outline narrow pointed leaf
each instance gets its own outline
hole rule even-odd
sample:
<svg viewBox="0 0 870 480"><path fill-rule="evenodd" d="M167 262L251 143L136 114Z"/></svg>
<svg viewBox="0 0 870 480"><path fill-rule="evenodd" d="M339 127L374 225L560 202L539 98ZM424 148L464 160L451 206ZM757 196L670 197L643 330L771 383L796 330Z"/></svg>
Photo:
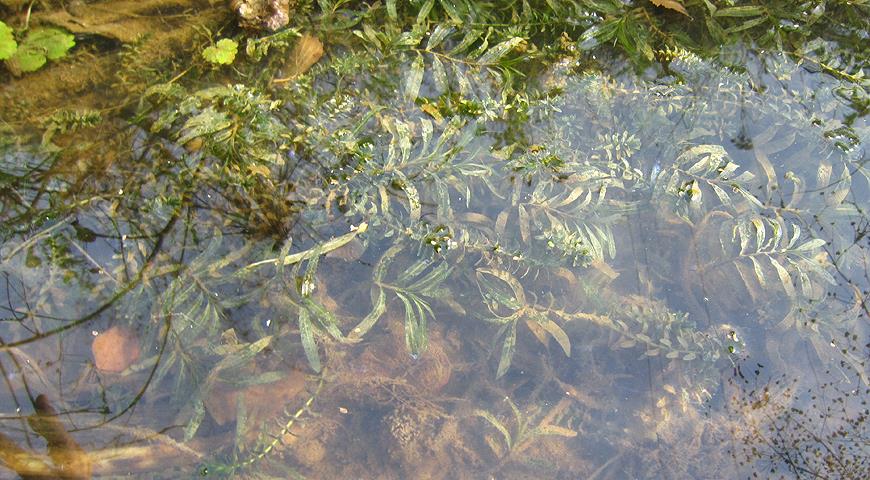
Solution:
<svg viewBox="0 0 870 480"><path fill-rule="evenodd" d="M426 46L426 50L431 50L439 46L443 40L449 36L455 29L451 26L447 25L439 24L435 29L429 39Z"/></svg>
<svg viewBox="0 0 870 480"><path fill-rule="evenodd" d="M317 346L314 338L313 327L310 320L309 313L306 309L302 308L299 313L299 325L300 335L305 355L312 369L316 372L320 372L321 368L321 362Z"/></svg>
<svg viewBox="0 0 870 480"><path fill-rule="evenodd" d="M372 311L349 333L348 337L352 340L356 340L362 338L374 325L386 311L386 296L384 291L382 288L378 288L378 292L375 297Z"/></svg>
<svg viewBox="0 0 870 480"><path fill-rule="evenodd" d="M508 331L505 337L499 362L496 377L499 378L505 374L510 367L515 348L516 336L516 322L514 322L508 327Z"/></svg>
<svg viewBox="0 0 870 480"><path fill-rule="evenodd" d="M571 344L568 336L558 324L551 320L548 319L540 324L556 341L559 344L566 356L571 357Z"/></svg>
<svg viewBox="0 0 870 480"><path fill-rule="evenodd" d="M792 277L784 266L774 257L769 257L770 262L776 271L785 292L791 298L796 298L796 292L794 288Z"/></svg>
<svg viewBox="0 0 870 480"><path fill-rule="evenodd" d="M525 41L522 37L514 37L496 45L485 52L481 57L477 59L477 63L484 65L491 65L496 63L511 51Z"/></svg>
<svg viewBox="0 0 870 480"><path fill-rule="evenodd" d="M424 59L419 53L411 65L409 72L405 78L404 87L404 96L407 101L414 101L418 97L423 78L424 66Z"/></svg>

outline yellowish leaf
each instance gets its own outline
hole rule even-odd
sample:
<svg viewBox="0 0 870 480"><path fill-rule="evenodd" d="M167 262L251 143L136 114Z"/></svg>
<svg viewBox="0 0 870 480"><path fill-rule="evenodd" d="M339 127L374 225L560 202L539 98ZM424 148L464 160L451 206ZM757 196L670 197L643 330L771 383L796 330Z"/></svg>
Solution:
<svg viewBox="0 0 870 480"><path fill-rule="evenodd" d="M434 119L436 123L440 125L443 121L443 117L437 105L430 103L426 103L421 106L421 108L424 112L428 114Z"/></svg>
<svg viewBox="0 0 870 480"><path fill-rule="evenodd" d="M263 165L254 164L252 165L248 165L247 167L250 173L254 174L258 174L265 178L270 178L270 172L269 168Z"/></svg>
<svg viewBox="0 0 870 480"><path fill-rule="evenodd" d="M579 433L571 429L554 425L545 425L538 428L538 433L542 435L553 435L560 436L568 438L572 438L577 436Z"/></svg>
<svg viewBox="0 0 870 480"><path fill-rule="evenodd" d="M545 319L538 324L549 333L557 342L564 351L565 355L570 357L571 353L571 346L569 338L562 328L557 324L551 320Z"/></svg>
<svg viewBox="0 0 870 480"><path fill-rule="evenodd" d="M526 324L531 332L533 333L540 343L546 346L548 342L546 331L543 327L533 320L527 320Z"/></svg>
<svg viewBox="0 0 870 480"><path fill-rule="evenodd" d="M604 275L611 281L616 279L619 275L619 273L606 263L602 260L596 260L592 262L591 266L600 272Z"/></svg>

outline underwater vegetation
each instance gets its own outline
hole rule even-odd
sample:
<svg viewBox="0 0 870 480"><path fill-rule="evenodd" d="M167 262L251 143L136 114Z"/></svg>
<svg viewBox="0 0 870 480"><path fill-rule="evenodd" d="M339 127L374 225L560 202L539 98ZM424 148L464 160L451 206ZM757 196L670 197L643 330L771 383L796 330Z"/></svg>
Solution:
<svg viewBox="0 0 870 480"><path fill-rule="evenodd" d="M0 266L6 294L0 328L3 444L35 453L45 436L54 465L36 453L22 455L48 470L79 461L81 476L122 474L262 478L408 478L710 478L716 475L867 478L866 400L870 386L868 243L867 95L865 2L524 1L270 2L270 20L219 16L207 2L152 1L125 22L166 20L149 35L129 39L108 21L90 31L75 19L106 14L97 1L74 11L35 11L34 18L77 31L68 68L101 65L90 88L112 90L106 98L46 104L17 93L53 80L52 65L19 80L5 72L0 133ZM72 455L69 461L52 457L52 441L30 420L48 410ZM0 53L19 38L0 27ZM155 52L181 42L175 59ZM66 79L55 87L61 92L82 85ZM4 457L4 466L25 476L26 470Z"/></svg>

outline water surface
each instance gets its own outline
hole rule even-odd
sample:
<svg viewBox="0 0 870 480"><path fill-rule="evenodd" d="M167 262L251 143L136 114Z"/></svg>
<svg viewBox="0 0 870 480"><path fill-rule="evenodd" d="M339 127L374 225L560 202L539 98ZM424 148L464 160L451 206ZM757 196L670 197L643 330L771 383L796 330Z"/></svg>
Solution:
<svg viewBox="0 0 870 480"><path fill-rule="evenodd" d="M328 54L301 77L275 83L288 66L271 56L221 69L197 64L155 75L141 70L134 101L98 113L70 99L52 100L59 112L43 123L11 122L2 137L3 305L0 406L4 452L30 451L31 471L4 456L5 474L44 473L60 463L87 476L295 478L866 478L870 471L868 448L867 212L866 121L855 100L866 83L794 56L743 46L726 48L716 59L671 50L644 71L608 49L585 52L575 47L517 66L524 90L507 91L502 72L450 57L464 37L442 32L446 43L392 55L321 35ZM271 47L284 55L302 40ZM22 86L9 76L8 93Z"/></svg>

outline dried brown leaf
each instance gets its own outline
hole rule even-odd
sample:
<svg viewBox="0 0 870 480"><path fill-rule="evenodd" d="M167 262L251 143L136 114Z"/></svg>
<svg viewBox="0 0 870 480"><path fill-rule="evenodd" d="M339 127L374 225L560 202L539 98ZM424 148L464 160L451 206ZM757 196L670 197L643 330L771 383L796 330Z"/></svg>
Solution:
<svg viewBox="0 0 870 480"><path fill-rule="evenodd" d="M649 0L653 5L673 10L690 17L688 12L679 0Z"/></svg>
<svg viewBox="0 0 870 480"><path fill-rule="evenodd" d="M291 80L303 74L315 64L317 63L324 53L324 48L322 43L316 36L309 34L303 34L290 54L286 66L287 77L273 80L275 83L286 82Z"/></svg>

